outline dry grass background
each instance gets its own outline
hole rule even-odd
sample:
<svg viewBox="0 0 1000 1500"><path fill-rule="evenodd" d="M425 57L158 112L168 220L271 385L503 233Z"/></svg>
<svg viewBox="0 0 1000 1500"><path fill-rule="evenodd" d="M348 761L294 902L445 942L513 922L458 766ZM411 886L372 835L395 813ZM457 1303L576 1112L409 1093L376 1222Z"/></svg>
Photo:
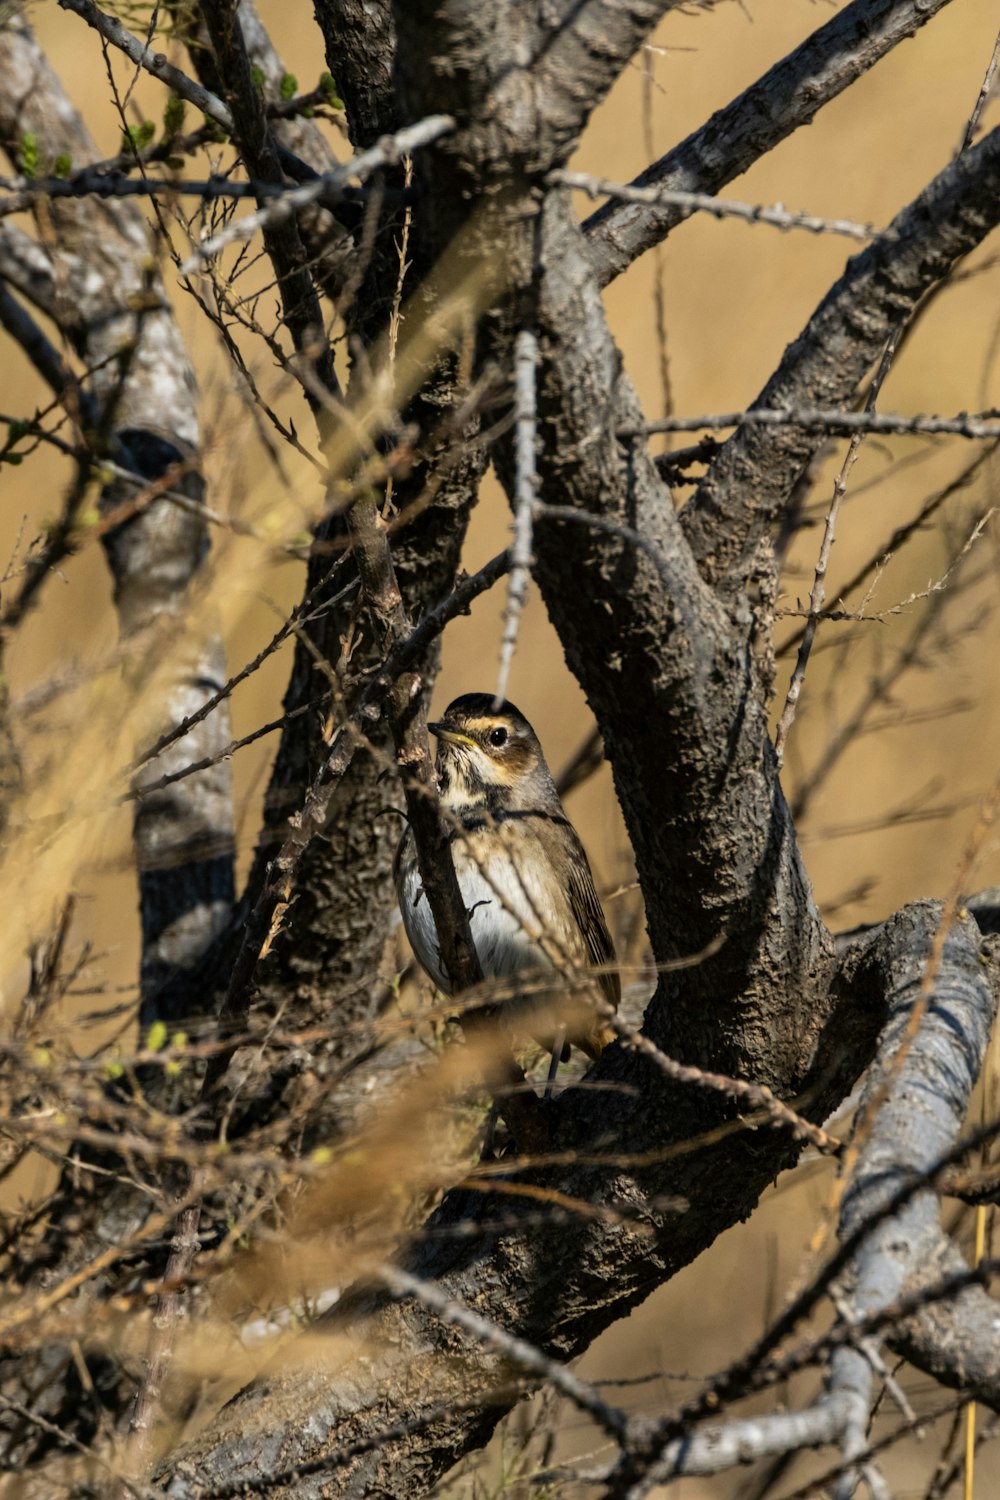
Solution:
<svg viewBox="0 0 1000 1500"><path fill-rule="evenodd" d="M907 714L965 698L964 713L867 734L850 747L810 807L801 829L819 902L837 909L837 926L879 917L910 898L946 893L981 796L997 774L1000 657L995 606L997 545L994 522L960 572L944 613L950 643L895 685L891 708ZM885 224L947 160L958 145L993 45L998 14L991 0L960 0L726 191L726 196ZM851 252L848 241L697 217L674 231L661 256L671 378L678 413L732 410L750 402ZM777 1186L759 1213L598 1342L581 1363L590 1377L631 1377L648 1370L707 1373L751 1339L795 1275L830 1180L830 1167L816 1164ZM824 20L829 7L806 0L749 0L705 12L670 14L656 34L650 127L657 154L681 138ZM945 413L999 404L1000 272L988 269L938 299L889 376L879 404L884 410ZM852 479L832 563L829 594L973 454L970 444L910 439L866 442ZM71 662L86 665L113 647L116 632L108 579L98 546L89 546L53 579L10 652L7 668L14 700ZM278 479L260 457L249 418L227 380L212 331L180 292L177 307L202 384L212 505L265 523ZM128 992L135 986L138 946L135 886L128 862L129 813L123 810L79 877L72 942L94 945L87 981ZM814 656L786 764L790 787L814 766L839 723L929 605L857 631L850 654L825 649ZM588 713L534 591L523 620L508 692L537 727L553 768L560 767L589 729ZM96 38L50 3L32 14L41 39L104 150L115 150L118 136ZM607 306L626 361L651 417L661 411L660 356L653 330L654 259L648 255L608 292ZM631 66L588 130L573 166L625 181L643 166L642 63ZM883 610L940 577L997 477L988 467L982 483L955 501L946 524L922 535L888 568L870 607ZM59 459L41 452L19 470L4 468L0 563L17 554L58 507L66 473ZM503 596L497 590L449 629L436 701L493 685ZM231 670L254 655L301 589L301 566L275 562L230 609L225 620ZM606 767L569 804L605 890L628 877L628 851ZM306 9L263 0L261 10L301 87L311 87L323 66L319 35ZM242 873L253 844L274 741L264 740L235 760ZM277 711L289 662L284 652L235 693L233 734L243 735ZM506 542L509 515L491 478L473 520L465 560L471 571ZM26 416L48 397L18 352L7 345L0 361L0 413ZM891 1471L897 1496L922 1493L938 1449L932 1437L909 1445ZM813 527L796 543L788 591L806 597L820 532ZM707 1484L686 1480L672 1490L680 1500L739 1495L738 1475ZM458 1493L491 1492L503 1464L498 1445ZM680 1387L661 1378L636 1387L631 1399L652 1411ZM31 754L56 757L72 723L56 715ZM292 500L315 503L315 476L291 455ZM1000 851L988 840L973 885L1000 880ZM589 1441L567 1412L558 1451L579 1452ZM813 494L825 503L845 447L839 443ZM43 1188L47 1167L20 1174L16 1191L29 1197ZM988 1450L977 1480L988 1497L1000 1473ZM278 382L278 403L306 429L298 398ZM159 118L161 97L143 83L136 95ZM232 568L258 544L240 541L229 554ZM932 1401L927 1382L913 1381L914 1400ZM945 808L930 822L899 814ZM896 475L893 462L912 454L921 459ZM7 983L16 996L19 980L7 955ZM823 643L853 626L829 625Z"/></svg>

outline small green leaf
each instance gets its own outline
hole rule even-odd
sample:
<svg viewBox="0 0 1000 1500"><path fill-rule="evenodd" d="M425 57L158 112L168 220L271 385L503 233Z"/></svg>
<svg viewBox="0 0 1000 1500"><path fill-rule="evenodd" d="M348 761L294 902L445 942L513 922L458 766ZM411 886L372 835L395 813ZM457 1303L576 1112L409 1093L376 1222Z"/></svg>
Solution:
<svg viewBox="0 0 1000 1500"><path fill-rule="evenodd" d="M124 144L126 149L130 148L136 151L141 151L151 144L154 137L156 128L154 122L150 120L146 120L137 125L129 125L124 133Z"/></svg>
<svg viewBox="0 0 1000 1500"><path fill-rule="evenodd" d="M18 161L21 173L31 180L37 176L39 164L39 151L37 134L30 131L22 132Z"/></svg>
<svg viewBox="0 0 1000 1500"><path fill-rule="evenodd" d="M284 73L280 81L279 88L280 98L284 101L289 101L294 98L298 90L298 82L296 76L290 73Z"/></svg>
<svg viewBox="0 0 1000 1500"><path fill-rule="evenodd" d="M122 1077L124 1070L122 1064L116 1061L108 1061L105 1066L106 1075L111 1079L118 1079Z"/></svg>
<svg viewBox="0 0 1000 1500"><path fill-rule="evenodd" d="M166 1023L161 1020L156 1020L150 1026L147 1035L147 1049L155 1052L162 1049L167 1042L168 1034Z"/></svg>
<svg viewBox="0 0 1000 1500"><path fill-rule="evenodd" d="M333 1153L330 1147L322 1146L314 1149L311 1154L311 1159L314 1165L319 1166L323 1166L328 1164L332 1161Z"/></svg>
<svg viewBox="0 0 1000 1500"><path fill-rule="evenodd" d="M183 127L186 111L186 106L183 100L175 95L170 95L164 110L163 124L165 136L169 138L179 133Z"/></svg>
<svg viewBox="0 0 1000 1500"><path fill-rule="evenodd" d="M174 1049L181 1050L187 1045L188 1039L188 1035L184 1030L179 1030L174 1032L170 1039L171 1045Z"/></svg>
<svg viewBox="0 0 1000 1500"><path fill-rule="evenodd" d="M266 77L264 71L259 65L253 65L250 71L251 81L254 87L258 92L263 93Z"/></svg>
<svg viewBox="0 0 1000 1500"><path fill-rule="evenodd" d="M332 108L343 109L344 105L339 95L336 83L332 75L328 72L323 72L320 76L318 88L325 100Z"/></svg>
<svg viewBox="0 0 1000 1500"><path fill-rule="evenodd" d="M61 153L56 160L53 169L53 176L59 179L65 179L69 177L72 169L72 160L69 154Z"/></svg>
<svg viewBox="0 0 1000 1500"><path fill-rule="evenodd" d="M47 1069L51 1067L53 1062L53 1053L49 1048L42 1046L36 1046L33 1050L32 1055L32 1059L36 1067L40 1069Z"/></svg>

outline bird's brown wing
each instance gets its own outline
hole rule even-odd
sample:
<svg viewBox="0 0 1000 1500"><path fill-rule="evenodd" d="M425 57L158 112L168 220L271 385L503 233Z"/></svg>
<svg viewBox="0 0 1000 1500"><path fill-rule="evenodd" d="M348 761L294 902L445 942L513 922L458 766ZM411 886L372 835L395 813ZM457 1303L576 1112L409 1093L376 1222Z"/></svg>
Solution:
<svg viewBox="0 0 1000 1500"><path fill-rule="evenodd" d="M620 999L620 978L616 967L617 957L585 853L575 831L567 826L566 832L572 856L569 862L569 895L572 912L585 940L588 958L599 971L599 977L605 999L617 1011Z"/></svg>

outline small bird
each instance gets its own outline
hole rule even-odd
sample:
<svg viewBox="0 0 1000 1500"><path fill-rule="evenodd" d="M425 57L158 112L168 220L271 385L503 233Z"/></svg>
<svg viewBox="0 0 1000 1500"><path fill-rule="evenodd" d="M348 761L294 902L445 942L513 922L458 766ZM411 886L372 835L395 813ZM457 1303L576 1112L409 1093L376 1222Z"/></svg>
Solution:
<svg viewBox="0 0 1000 1500"><path fill-rule="evenodd" d="M606 1012L617 1009L621 992L615 952L582 843L565 813L537 737L527 719L508 701L495 708L491 694L469 693L452 701L441 720L428 726L438 739L437 775L459 886L470 917L471 935L485 978L517 979L517 992L500 1005L504 1021L528 1033L553 1054L550 1083L560 1059L567 1060L571 1044L595 1059L616 1037ZM441 958L437 932L420 877L412 835L407 828L395 853L394 876L404 926L416 957L440 990L452 992Z"/></svg>

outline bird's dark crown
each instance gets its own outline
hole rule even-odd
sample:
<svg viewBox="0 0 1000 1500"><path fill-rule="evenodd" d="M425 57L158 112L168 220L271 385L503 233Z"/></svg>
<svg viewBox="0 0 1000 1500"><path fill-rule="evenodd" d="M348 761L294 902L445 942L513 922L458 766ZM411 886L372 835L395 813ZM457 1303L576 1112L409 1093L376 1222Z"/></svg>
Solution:
<svg viewBox="0 0 1000 1500"><path fill-rule="evenodd" d="M503 700L496 708L494 695L487 693L467 693L456 698L448 706L440 722L451 728L475 729L481 724L485 729L499 723L528 737L535 737L532 727L523 714L509 701Z"/></svg>

